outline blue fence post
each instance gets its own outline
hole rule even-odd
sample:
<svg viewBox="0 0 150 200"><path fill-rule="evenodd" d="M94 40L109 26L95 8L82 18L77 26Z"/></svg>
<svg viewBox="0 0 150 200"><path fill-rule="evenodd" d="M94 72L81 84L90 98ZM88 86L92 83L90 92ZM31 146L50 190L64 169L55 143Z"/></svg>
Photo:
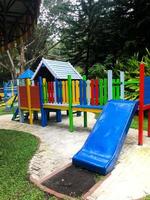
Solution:
<svg viewBox="0 0 150 200"><path fill-rule="evenodd" d="M62 103L62 81L59 81L59 90L60 100L61 105Z"/></svg>
<svg viewBox="0 0 150 200"><path fill-rule="evenodd" d="M83 90L82 92L83 88L83 82L82 78L79 82L80 96L80 105L84 104L83 103Z"/></svg>
<svg viewBox="0 0 150 200"><path fill-rule="evenodd" d="M61 122L62 120L61 110L57 110L56 113L56 120L57 122Z"/></svg>
<svg viewBox="0 0 150 200"><path fill-rule="evenodd" d="M59 103L59 88L58 81L59 80L55 79L56 89L56 102Z"/></svg>

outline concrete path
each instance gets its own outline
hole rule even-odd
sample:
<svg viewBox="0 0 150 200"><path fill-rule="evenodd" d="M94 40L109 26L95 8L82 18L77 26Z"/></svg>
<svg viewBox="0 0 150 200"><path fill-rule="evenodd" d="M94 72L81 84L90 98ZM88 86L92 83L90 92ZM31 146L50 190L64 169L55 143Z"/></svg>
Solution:
<svg viewBox="0 0 150 200"><path fill-rule="evenodd" d="M11 116L9 115L0 116L0 127L4 129L11 129L29 132L36 136L40 138L41 142L39 149L32 159L29 166L29 172L31 176L35 179L39 180L50 174L53 171L67 164L71 161L72 156L81 148L95 122L94 114L88 114L88 121L89 121L87 130L83 128L83 117L74 117L74 123L76 127L76 131L71 134L68 130L68 118L64 115L63 122L59 123L55 123L55 119L53 115L51 119L48 126L43 129L39 124L35 125L22 124L18 122L11 121ZM137 145L137 131L133 129L130 129L129 133L117 164L115 168L111 174L95 191L92 195L87 198L90 200L128 200L137 199L142 197L150 193L150 138L144 137L145 143L142 147Z"/></svg>

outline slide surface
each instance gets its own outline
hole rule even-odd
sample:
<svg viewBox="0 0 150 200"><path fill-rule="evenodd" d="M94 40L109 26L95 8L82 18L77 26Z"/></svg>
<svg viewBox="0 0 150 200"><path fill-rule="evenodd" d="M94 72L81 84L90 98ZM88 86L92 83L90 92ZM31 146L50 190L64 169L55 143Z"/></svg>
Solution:
<svg viewBox="0 0 150 200"><path fill-rule="evenodd" d="M78 153L74 155L73 160L73 164L87 169L93 171L97 172L103 175L105 175L111 171L113 169L118 157L122 147L125 139L133 117L135 112L136 111L138 106L138 102L136 101L118 100L110 100L104 107L104 108L95 125L91 133L87 139L85 143L81 149Z"/></svg>

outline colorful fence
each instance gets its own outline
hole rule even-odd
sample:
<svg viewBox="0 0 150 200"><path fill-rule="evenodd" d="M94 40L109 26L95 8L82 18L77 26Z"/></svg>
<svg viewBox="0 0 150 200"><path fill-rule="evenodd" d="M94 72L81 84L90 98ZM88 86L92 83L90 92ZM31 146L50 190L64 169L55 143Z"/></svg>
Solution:
<svg viewBox="0 0 150 200"><path fill-rule="evenodd" d="M72 80L71 84L72 96L72 104L77 105L75 104L86 105L104 105L108 100L108 91L109 93L108 86L108 80L106 79L99 79L101 80L95 79L96 80L92 79L93 80ZM68 81L65 81L57 80L53 82L47 82L44 78L43 83L43 89L44 103L59 104L68 104ZM115 99L120 99L121 97L121 89L120 85L122 84L119 79L113 79L112 88L112 98Z"/></svg>
<svg viewBox="0 0 150 200"><path fill-rule="evenodd" d="M67 80L58 80L47 82L46 79L39 78L39 82L35 85L31 80L27 79L25 85L21 84L18 91L19 93L19 101L20 113L23 113L23 109L29 111L29 116L30 124L34 123L33 122L33 116L32 118L33 111L41 111L42 119L42 126L46 126L46 108L50 109L50 108L54 109L57 107L58 110L63 110L63 107L67 109L69 112L70 124L73 117L73 112L72 108L80 105L80 112L83 106L90 107L90 112L93 111L99 112L101 108L98 107L105 105L108 100L113 98L114 99L121 99L124 92L122 87L125 81L121 79L112 79L112 73L110 70L108 73L108 79L98 79L86 80L85 76L80 80L72 80L70 75ZM87 110L82 110L84 113L84 119L87 118L86 114ZM23 121L23 116L24 115L20 114L22 117L21 121ZM85 127L87 122L87 120L85 120ZM61 108L57 106L61 104ZM70 130L72 130L72 126L70 126ZM92 108L95 109L96 110L92 110Z"/></svg>

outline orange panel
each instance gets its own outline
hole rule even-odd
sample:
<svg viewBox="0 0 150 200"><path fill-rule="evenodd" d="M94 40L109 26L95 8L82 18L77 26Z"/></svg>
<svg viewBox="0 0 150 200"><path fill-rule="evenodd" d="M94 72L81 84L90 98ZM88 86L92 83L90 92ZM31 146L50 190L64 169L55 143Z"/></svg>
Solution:
<svg viewBox="0 0 150 200"><path fill-rule="evenodd" d="M39 86L30 86L30 89L31 93L30 91L31 95L31 108L40 108L40 99Z"/></svg>
<svg viewBox="0 0 150 200"><path fill-rule="evenodd" d="M20 102L20 107L28 107L27 97L27 93L26 86L19 86L19 90Z"/></svg>

